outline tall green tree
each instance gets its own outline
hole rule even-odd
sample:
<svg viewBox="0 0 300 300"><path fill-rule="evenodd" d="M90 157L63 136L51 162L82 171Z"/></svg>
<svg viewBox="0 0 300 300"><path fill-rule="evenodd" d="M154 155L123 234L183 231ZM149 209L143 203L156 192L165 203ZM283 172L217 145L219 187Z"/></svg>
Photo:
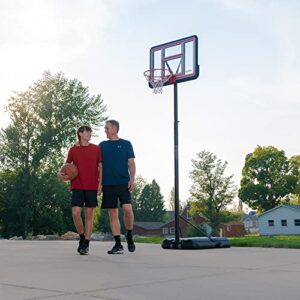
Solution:
<svg viewBox="0 0 300 300"><path fill-rule="evenodd" d="M270 209L278 205L283 201L286 201L286 197L295 191L297 184L299 181L299 175L296 167L285 155L284 151L271 146L264 147L260 146L257 146L254 151L246 156L245 163L242 173L242 177L239 192L239 198L244 202L248 204L252 209L256 209L262 212Z"/></svg>
<svg viewBox="0 0 300 300"><path fill-rule="evenodd" d="M175 189L176 188L172 187L168 200L168 209L172 210L170 211L175 211ZM179 198L179 210L182 210L184 206L181 200Z"/></svg>
<svg viewBox="0 0 300 300"><path fill-rule="evenodd" d="M204 150L197 154L197 159L192 161L192 171L190 172L190 176L193 182L192 186L190 190L191 194L191 205L190 212L192 215L197 214L201 214L207 219L207 223L213 228L213 234L218 235L219 231L220 223L222 219L222 213L226 210L226 206L232 202L236 194L236 187L233 182L233 175L225 176L225 170L227 166L227 161L223 162L219 159L217 159L216 155Z"/></svg>
<svg viewBox="0 0 300 300"><path fill-rule="evenodd" d="M154 222L155 221L160 222L164 221L165 216L166 212L164 205L163 196L160 191L160 187L154 179L150 184L146 184L141 193L139 200L139 207L137 211L136 210L136 215L135 219L138 221L150 221Z"/></svg>
<svg viewBox="0 0 300 300"><path fill-rule="evenodd" d="M140 175L138 175L135 180L134 187L131 193L132 203L132 205L134 213L138 212L141 208L140 198L143 190L147 183L146 179L144 178Z"/></svg>
<svg viewBox="0 0 300 300"><path fill-rule="evenodd" d="M63 161L68 147L74 143L76 136L76 129L79 125L87 124L96 129L100 127L105 119L104 115L106 108L100 95L90 95L88 88L83 86L81 82L76 79L69 80L61 73L52 75L48 70L39 81L34 83L26 91L16 93L9 99L7 108L11 121L10 125L2 130L0 136L0 150L1 156L0 167L2 171L1 176L6 176L6 171L10 171L15 176L15 180L12 184L14 191L16 205L22 208L19 219L20 234L24 236L34 231L34 216L43 193L34 188L36 184L42 187L43 173L56 178L56 172ZM8 219L2 218L2 222L17 222L15 218ZM52 184L65 188L56 180ZM7 207L2 207L1 211L5 214ZM51 215L47 213L47 218Z"/></svg>
<svg viewBox="0 0 300 300"><path fill-rule="evenodd" d="M292 173L297 179L294 190L292 192L291 199L292 199L299 202L297 203L300 203L300 155L294 155L296 156L292 156L289 160L291 166L292 172Z"/></svg>

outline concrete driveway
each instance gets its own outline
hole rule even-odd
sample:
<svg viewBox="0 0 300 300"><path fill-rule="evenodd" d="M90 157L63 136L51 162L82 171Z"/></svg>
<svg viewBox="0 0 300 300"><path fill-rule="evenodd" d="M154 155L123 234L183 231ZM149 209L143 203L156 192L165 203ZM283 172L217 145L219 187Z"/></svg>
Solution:
<svg viewBox="0 0 300 300"><path fill-rule="evenodd" d="M216 300L227 299L250 300L256 299L267 300L300 300L300 250L286 249L242 248L234 248L199 250L163 250L160 245L148 244L137 244L137 250L134 254L126 252L122 255L109 255L105 253L113 244L108 242L91 242L89 257L76 254L77 242L69 241L16 241L0 240L0 300L50 299L57 300L88 300L97 299L134 300L155 299L162 300L175 299L196 300L203 299Z"/></svg>

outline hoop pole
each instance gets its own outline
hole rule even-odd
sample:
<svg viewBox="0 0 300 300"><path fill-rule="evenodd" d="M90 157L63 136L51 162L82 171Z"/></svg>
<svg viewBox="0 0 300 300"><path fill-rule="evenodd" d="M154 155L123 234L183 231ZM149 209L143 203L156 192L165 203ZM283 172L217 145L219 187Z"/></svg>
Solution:
<svg viewBox="0 0 300 300"><path fill-rule="evenodd" d="M174 178L175 200L174 198L175 204L175 241L174 248L178 248L180 243L179 238L179 229L180 231L179 222L179 163L178 156L179 158L178 151L178 97L177 82L175 82L174 85Z"/></svg>

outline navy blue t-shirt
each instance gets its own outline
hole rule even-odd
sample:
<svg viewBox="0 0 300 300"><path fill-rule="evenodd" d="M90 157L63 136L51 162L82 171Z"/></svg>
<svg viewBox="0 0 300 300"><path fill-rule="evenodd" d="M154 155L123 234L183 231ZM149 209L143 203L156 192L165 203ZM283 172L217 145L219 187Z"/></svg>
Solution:
<svg viewBox="0 0 300 300"><path fill-rule="evenodd" d="M117 185L128 184L130 178L129 174L128 159L131 158L135 158L133 149L132 145L129 141L122 139L117 140L110 140L104 141L99 144L102 152L102 162L103 170L102 181L102 185Z"/></svg>

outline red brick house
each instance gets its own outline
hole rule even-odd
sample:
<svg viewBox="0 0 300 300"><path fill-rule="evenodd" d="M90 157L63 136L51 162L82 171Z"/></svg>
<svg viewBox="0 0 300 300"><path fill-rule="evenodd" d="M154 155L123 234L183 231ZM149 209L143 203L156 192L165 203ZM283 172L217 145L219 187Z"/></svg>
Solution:
<svg viewBox="0 0 300 300"><path fill-rule="evenodd" d="M135 222L134 225L133 230L133 234L137 235L146 236L160 236L162 235L161 226L165 223L159 222Z"/></svg>
<svg viewBox="0 0 300 300"><path fill-rule="evenodd" d="M165 223L157 222L135 222L133 229L133 234L136 234L146 236L171 236L175 234L175 212L169 212L170 219L171 220ZM188 214L188 207L186 206L180 214L184 219L197 225L205 223L205 219L199 215L193 217ZM188 228L189 224L180 218L179 219L179 225L181 232L182 236L185 236Z"/></svg>
<svg viewBox="0 0 300 300"><path fill-rule="evenodd" d="M220 230L220 235L226 237L233 237L244 236L246 233L245 227L243 222L228 222L230 223L222 224L221 223Z"/></svg>

